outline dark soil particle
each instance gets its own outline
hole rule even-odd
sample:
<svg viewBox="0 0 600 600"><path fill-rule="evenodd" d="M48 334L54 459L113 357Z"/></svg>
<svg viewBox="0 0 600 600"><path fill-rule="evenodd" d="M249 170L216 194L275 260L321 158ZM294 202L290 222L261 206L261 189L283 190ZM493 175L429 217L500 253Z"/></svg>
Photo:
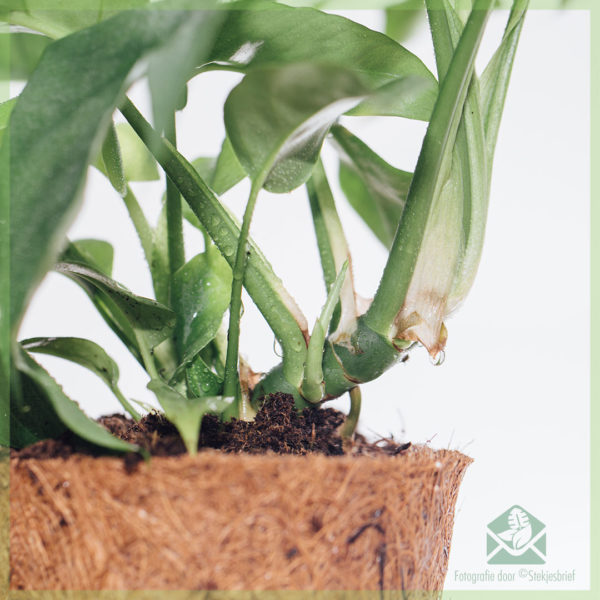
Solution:
<svg viewBox="0 0 600 600"><path fill-rule="evenodd" d="M397 444L393 440L383 439L370 444L358 433L352 442L344 444L337 431L345 418L341 412L328 408L308 408L301 412L296 411L292 396L275 394L266 398L254 421L250 422L235 420L223 424L215 415L208 415L203 419L198 449L216 449L228 453L240 453L261 454L268 453L301 455L315 453L331 456L347 454L372 455L390 454L395 455L407 450L410 444ZM174 426L158 413L150 413L138 423L119 414L100 418L98 422L116 436L143 448L154 456L174 456L186 453L185 447ZM42 441L19 451L11 450L11 456L22 458L66 458L74 454L98 455L98 449L83 442L68 432L58 439ZM134 469L141 457L137 454L125 455L125 464L128 469Z"/></svg>

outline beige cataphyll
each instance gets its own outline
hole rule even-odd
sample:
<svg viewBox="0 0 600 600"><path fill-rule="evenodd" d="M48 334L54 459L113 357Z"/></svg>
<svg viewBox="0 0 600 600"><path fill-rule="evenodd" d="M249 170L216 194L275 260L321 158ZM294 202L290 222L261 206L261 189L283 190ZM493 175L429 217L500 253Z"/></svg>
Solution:
<svg viewBox="0 0 600 600"><path fill-rule="evenodd" d="M9 0L0 3L0 20L10 26L9 77L25 82L19 95L0 105L0 352L0 445L10 450L10 588L16 590L337 590L326 597L342 597L345 590L367 597L439 597L446 575L457 491L470 459L458 452L386 439L371 442L355 431L361 408L361 385L377 378L421 345L439 362L447 340L446 317L459 306L473 283L482 249L494 151L512 66L528 3L515 0L497 49L479 77L473 66L494 0L475 0L470 10L452 0L427 0L387 9L385 33L375 31L309 1L290 6L270 0L79 0L75 3ZM248 232L261 190L282 194L305 185L326 287L326 302L312 327ZM148 375L148 385L162 411L149 410L120 391L118 366L100 345L84 337L20 337L20 325L38 285L51 269L73 281ZM103 239L68 239L90 167L102 173L123 200L147 262L155 297L141 297L113 278L113 246ZM222 107L226 135L218 156L184 156L178 151L175 114L205 110L186 94L189 80L220 69L239 76ZM428 123L413 173L394 168L347 128L353 118L411 118ZM346 200L389 253L373 301L364 302L356 295L349 251L336 205ZM92 420L35 358L41 353L71 361L92 371L114 393L125 413ZM281 362L268 373L255 373L238 352L244 288L281 346ZM419 18L430 25L438 77L400 42ZM158 223L150 223L137 181L159 180L162 170L166 187ZM250 193L240 222L222 201L222 195L248 177ZM146 83L152 108L142 112L127 95L133 83L142 80ZM184 220L204 238L203 252L189 257L184 244ZM327 408L327 401L349 393L349 415ZM326 171L320 153L329 144L340 161ZM335 172L345 199L334 197L329 178Z"/></svg>

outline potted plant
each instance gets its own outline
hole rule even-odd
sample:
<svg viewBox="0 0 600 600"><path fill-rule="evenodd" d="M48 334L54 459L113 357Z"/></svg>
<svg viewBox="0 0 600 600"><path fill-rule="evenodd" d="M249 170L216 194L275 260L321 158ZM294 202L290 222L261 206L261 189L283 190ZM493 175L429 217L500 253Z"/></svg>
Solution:
<svg viewBox="0 0 600 600"><path fill-rule="evenodd" d="M446 343L445 317L459 305L472 284L481 252L496 137L527 1L515 0L503 38L479 79L473 64L493 2L478 0L467 14L459 13L450 0L426 2L437 62L437 80L417 57L387 36L330 13L265 1L132 3L128 11L89 0L82 11L11 7L2 15L6 21L44 35L23 39L24 46L45 46L20 96L0 106L2 162L10 176L2 178L2 208L10 218L10 236L3 235L2 365L2 445L12 447L11 586L20 589L382 589L440 591L446 570L456 492L469 459L457 452L367 444L354 436L361 404L360 387L403 359L419 343L438 361ZM105 321L144 368L163 415L143 418L139 406L119 391L117 366L101 347L86 338L19 338L18 329L33 291L51 268L79 284ZM249 234L253 212L262 189L283 194L306 185L328 296L317 322L311 327ZM102 239L69 241L66 236L90 164L104 173L125 203L150 268L155 298L142 298L112 279L113 248ZM191 78L220 68L244 74L222 107L227 134L218 157L190 161L177 151L175 112L201 108L188 105L185 85ZM325 142L339 150L341 187L352 206L390 252L376 295L366 307L357 302L348 249L320 152ZM429 121L414 174L392 167L338 121L341 116L387 115ZM58 356L89 368L108 385L132 420L95 421L87 417L35 358L36 352ZM282 363L266 374L255 374L238 353L244 286L282 347ZM157 227L151 227L129 183L154 176L157 163L167 176L163 209ZM219 197L247 176L252 186L241 223L234 218ZM152 124L127 97L127 88L142 76L148 80L153 106ZM202 253L185 257L183 220L200 230L206 243ZM130 457L168 451L157 438L160 430L170 435L177 455L140 464ZM196 450L205 447L258 451L273 449L304 456L236 455ZM348 392L352 406L345 420L321 405ZM119 110L127 124L114 126L114 111ZM126 453L127 460L89 455ZM63 436L60 444L38 442Z"/></svg>

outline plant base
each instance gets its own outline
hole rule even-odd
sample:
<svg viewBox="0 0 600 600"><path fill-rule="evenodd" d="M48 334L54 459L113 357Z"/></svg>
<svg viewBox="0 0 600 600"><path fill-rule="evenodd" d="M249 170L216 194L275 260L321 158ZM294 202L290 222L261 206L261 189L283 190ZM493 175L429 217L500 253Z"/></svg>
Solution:
<svg viewBox="0 0 600 600"><path fill-rule="evenodd" d="M436 450L420 446L394 457L231 455L208 451L193 457L154 458L129 473L123 459L77 456L64 460L11 459L11 588L31 590L215 590L441 590L446 573L457 492L463 474L471 459L456 451Z"/></svg>

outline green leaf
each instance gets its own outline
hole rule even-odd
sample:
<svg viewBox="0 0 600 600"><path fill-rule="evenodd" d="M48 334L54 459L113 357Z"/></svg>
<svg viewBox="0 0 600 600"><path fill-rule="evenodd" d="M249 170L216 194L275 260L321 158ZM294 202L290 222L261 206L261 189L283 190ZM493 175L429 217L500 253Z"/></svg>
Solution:
<svg viewBox="0 0 600 600"><path fill-rule="evenodd" d="M47 37L42 35L20 32L11 32L9 33L1 33L0 37L9 36L10 51L4 55L0 55L0 80L6 78L12 80L27 80L37 65L43 52L52 40ZM7 43L0 40L0 45Z"/></svg>
<svg viewBox="0 0 600 600"><path fill-rule="evenodd" d="M59 38L102 21L121 11L141 7L147 4L149 0L2 0L0 7L0 18L12 24L20 25L45 34L52 38Z"/></svg>
<svg viewBox="0 0 600 600"><path fill-rule="evenodd" d="M491 166L500 123L515 55L527 8L529 4L528 0L515 0L501 43L481 76L481 99L486 139L486 151L489 165ZM487 173L491 179L491 167Z"/></svg>
<svg viewBox="0 0 600 600"><path fill-rule="evenodd" d="M115 107L121 101L124 88L132 82L132 69L141 59L165 46L189 21L189 13L185 11L169 11L157 9L125 12L95 26L73 34L50 45L15 105L10 124L11 196L11 228L20 233L11 237L11 325L16 328L33 289L54 261L67 228L73 217L88 164L97 153ZM198 25L197 36L209 35L215 24L208 17Z"/></svg>
<svg viewBox="0 0 600 600"><path fill-rule="evenodd" d="M124 197L127 192L127 187L119 143L114 125L111 121L102 147L102 158L106 173L111 184L120 196Z"/></svg>
<svg viewBox="0 0 600 600"><path fill-rule="evenodd" d="M427 226L442 214L444 207L440 200L448 190L446 183L456 184L452 167L455 140L472 76L475 58L491 8L492 0L476 0L476 5L470 16L441 86L440 91L423 143L403 213L377 293L365 317L365 323L369 328L383 336L391 336L390 331L407 295L426 235Z"/></svg>
<svg viewBox="0 0 600 600"><path fill-rule="evenodd" d="M331 131L341 153L340 175L340 184L349 202L382 243L389 249L392 244L397 227L403 212L412 177L412 174L392 167L358 138L342 127L336 125Z"/></svg>
<svg viewBox="0 0 600 600"><path fill-rule="evenodd" d="M328 293L326 301L312 331L308 347L302 390L303 397L313 403L322 402L324 395L324 388L322 364L327 332L336 307L349 264L347 260L343 265Z"/></svg>
<svg viewBox="0 0 600 600"><path fill-rule="evenodd" d="M112 273L114 254L114 250L111 244L103 240L89 239L74 240L68 244L61 257L62 262L76 262L94 268L106 277L111 277Z"/></svg>
<svg viewBox="0 0 600 600"><path fill-rule="evenodd" d="M197 451L198 441L202 419L205 415L210 413L219 414L228 407L232 400L218 396L214 397L192 398L188 399L175 390L159 380L152 380L147 387L156 394L158 400L165 412L167 419L173 423L179 432L189 453L194 455Z"/></svg>
<svg viewBox="0 0 600 600"><path fill-rule="evenodd" d="M186 379L189 395L196 397L213 396L217 396L222 392L223 380L219 377L209 368L199 354L189 366L186 370Z"/></svg>
<svg viewBox="0 0 600 600"><path fill-rule="evenodd" d="M196 159L191 163L195 169L202 178L217 195L222 195L228 191L247 176L235 153L228 137L226 137L222 145L221 151L217 157L200 157ZM183 207L184 217L195 227L202 229L199 221L186 203Z"/></svg>
<svg viewBox="0 0 600 600"><path fill-rule="evenodd" d="M133 332L147 343L149 348L153 348L171 335L175 325L175 315L169 308L153 300L137 296L115 281L88 267L79 264L62 262L57 264L55 269L75 281L90 285L111 301L118 309L122 316L121 323L125 322Z"/></svg>
<svg viewBox="0 0 600 600"><path fill-rule="evenodd" d="M381 88L408 78L412 80L410 86L402 86L387 95L385 103L377 107L386 114L428 120L437 96L437 84L434 77L417 57L388 37L342 17L307 8L294 8L270 2L239 2L229 14L213 51L213 63L208 67L213 69L224 68L248 73L256 68L267 66L273 67L302 62L326 64L353 71L366 79L371 88Z"/></svg>
<svg viewBox="0 0 600 600"><path fill-rule="evenodd" d="M232 278L231 268L215 246L209 246L205 253L196 256L177 271L173 279L173 306L178 318L175 334L176 343L182 364L189 364L205 346L216 336L230 301Z"/></svg>
<svg viewBox="0 0 600 600"><path fill-rule="evenodd" d="M13 98L4 102L0 103L0 129L6 128L9 122L10 116L13 109L18 99L19 98Z"/></svg>
<svg viewBox="0 0 600 600"><path fill-rule="evenodd" d="M0 452L2 447L8 447L10 444L10 381L3 359L0 363Z"/></svg>
<svg viewBox="0 0 600 600"><path fill-rule="evenodd" d="M106 323L125 345L138 361L142 362L138 344L133 331L115 304L99 289L82 278L73 279L88 296ZM108 243L92 240L84 240L68 244L60 258L60 262L75 263L86 266L107 276L111 276L112 264L112 258L108 264L108 254L112 252L112 248L101 250L103 244ZM83 248L80 246L84 242Z"/></svg>
<svg viewBox="0 0 600 600"><path fill-rule="evenodd" d="M42 387L26 374L14 368L11 383L11 395L6 416L6 430L0 443L3 445L19 449L45 439L56 439L67 431L67 427L58 417Z"/></svg>
<svg viewBox="0 0 600 600"><path fill-rule="evenodd" d="M126 452L137 451L138 447L118 439L97 423L89 418L85 414L76 403L65 395L62 389L48 373L23 350L17 350L14 354L15 365L19 371L27 376L40 390L60 421L73 432L86 441L111 450ZM27 421L26 417L27 413L36 413L38 409L37 403L40 399L39 395L36 399L36 405L26 404L20 407L16 413L16 417ZM47 432L37 429L36 436L41 440L40 436L46 436ZM25 403L29 402L31 398L24 398ZM48 430L55 429L55 424Z"/></svg>
<svg viewBox="0 0 600 600"><path fill-rule="evenodd" d="M338 117L365 97L368 91L364 84L350 71L331 66L302 63L279 68L253 69L229 95L224 107L225 123L228 136L240 162L256 185L264 186L269 191L282 193L290 191L302 184L308 179L317 159L324 139L329 129Z"/></svg>
<svg viewBox="0 0 600 600"><path fill-rule="evenodd" d="M175 181L185 199L229 264L233 266L235 251L240 233L239 225L228 210L223 206L194 169L174 148L158 135L131 102L126 102L121 110L125 117L151 150L170 178ZM250 240L248 262L244 285L282 345L284 356L293 357L286 360L283 370L287 379L296 385L300 385L306 348L305 337L307 330L306 320L299 308L256 245Z"/></svg>
<svg viewBox="0 0 600 600"><path fill-rule="evenodd" d="M133 182L140 181L152 181L160 179L156 163L151 154L128 123L120 123L115 126L120 147L125 177L127 181Z"/></svg>
<svg viewBox="0 0 600 600"><path fill-rule="evenodd" d="M385 33L391 38L398 42L403 42L411 35L425 15L423 0L405 0L396 5L388 8L385 10L386 18Z"/></svg>
<svg viewBox="0 0 600 600"><path fill-rule="evenodd" d="M217 195L222 195L246 177L246 173L239 161L233 149L230 139L226 137L222 145L221 151L217 159L212 175L209 180L210 186Z"/></svg>
<svg viewBox="0 0 600 600"><path fill-rule="evenodd" d="M339 272L347 261L351 260L348 246L344 232L336 207L335 201L322 162L319 160L309 180L306 185L327 292L332 288ZM352 274L351 272L343 284L340 296L340 301L333 314L330 326L330 330L337 336L346 334L354 329L357 315L356 298Z"/></svg>
<svg viewBox="0 0 600 600"><path fill-rule="evenodd" d="M185 2L181 4L189 8L187 22L180 27L177 35L167 40L161 52L149 57L148 82L152 98L155 127L161 132L166 131L172 121L174 112L183 109L187 102L187 82L194 74L195 67L205 63L213 46L215 37L218 33L217 23L221 23L225 15L224 11L207 11L202 9L214 7L214 2ZM208 21L214 25L209 31L201 26Z"/></svg>
<svg viewBox="0 0 600 600"><path fill-rule="evenodd" d="M0 142L1 144L4 134L5 130L8 125L11 113L16 103L17 99L18 98L14 98L7 101L0 103Z"/></svg>
<svg viewBox="0 0 600 600"><path fill-rule="evenodd" d="M156 299L163 304L167 305L169 302L169 285L170 277L169 272L168 249L166 204L163 197L163 204L156 227L153 231L152 257L150 266L152 274L154 291Z"/></svg>
<svg viewBox="0 0 600 600"><path fill-rule="evenodd" d="M47 354L68 360L88 369L100 377L115 394L125 410L136 420L142 418L125 398L118 388L119 370L117 365L100 346L89 340L71 337L51 338L32 338L21 341L20 344L26 351Z"/></svg>

